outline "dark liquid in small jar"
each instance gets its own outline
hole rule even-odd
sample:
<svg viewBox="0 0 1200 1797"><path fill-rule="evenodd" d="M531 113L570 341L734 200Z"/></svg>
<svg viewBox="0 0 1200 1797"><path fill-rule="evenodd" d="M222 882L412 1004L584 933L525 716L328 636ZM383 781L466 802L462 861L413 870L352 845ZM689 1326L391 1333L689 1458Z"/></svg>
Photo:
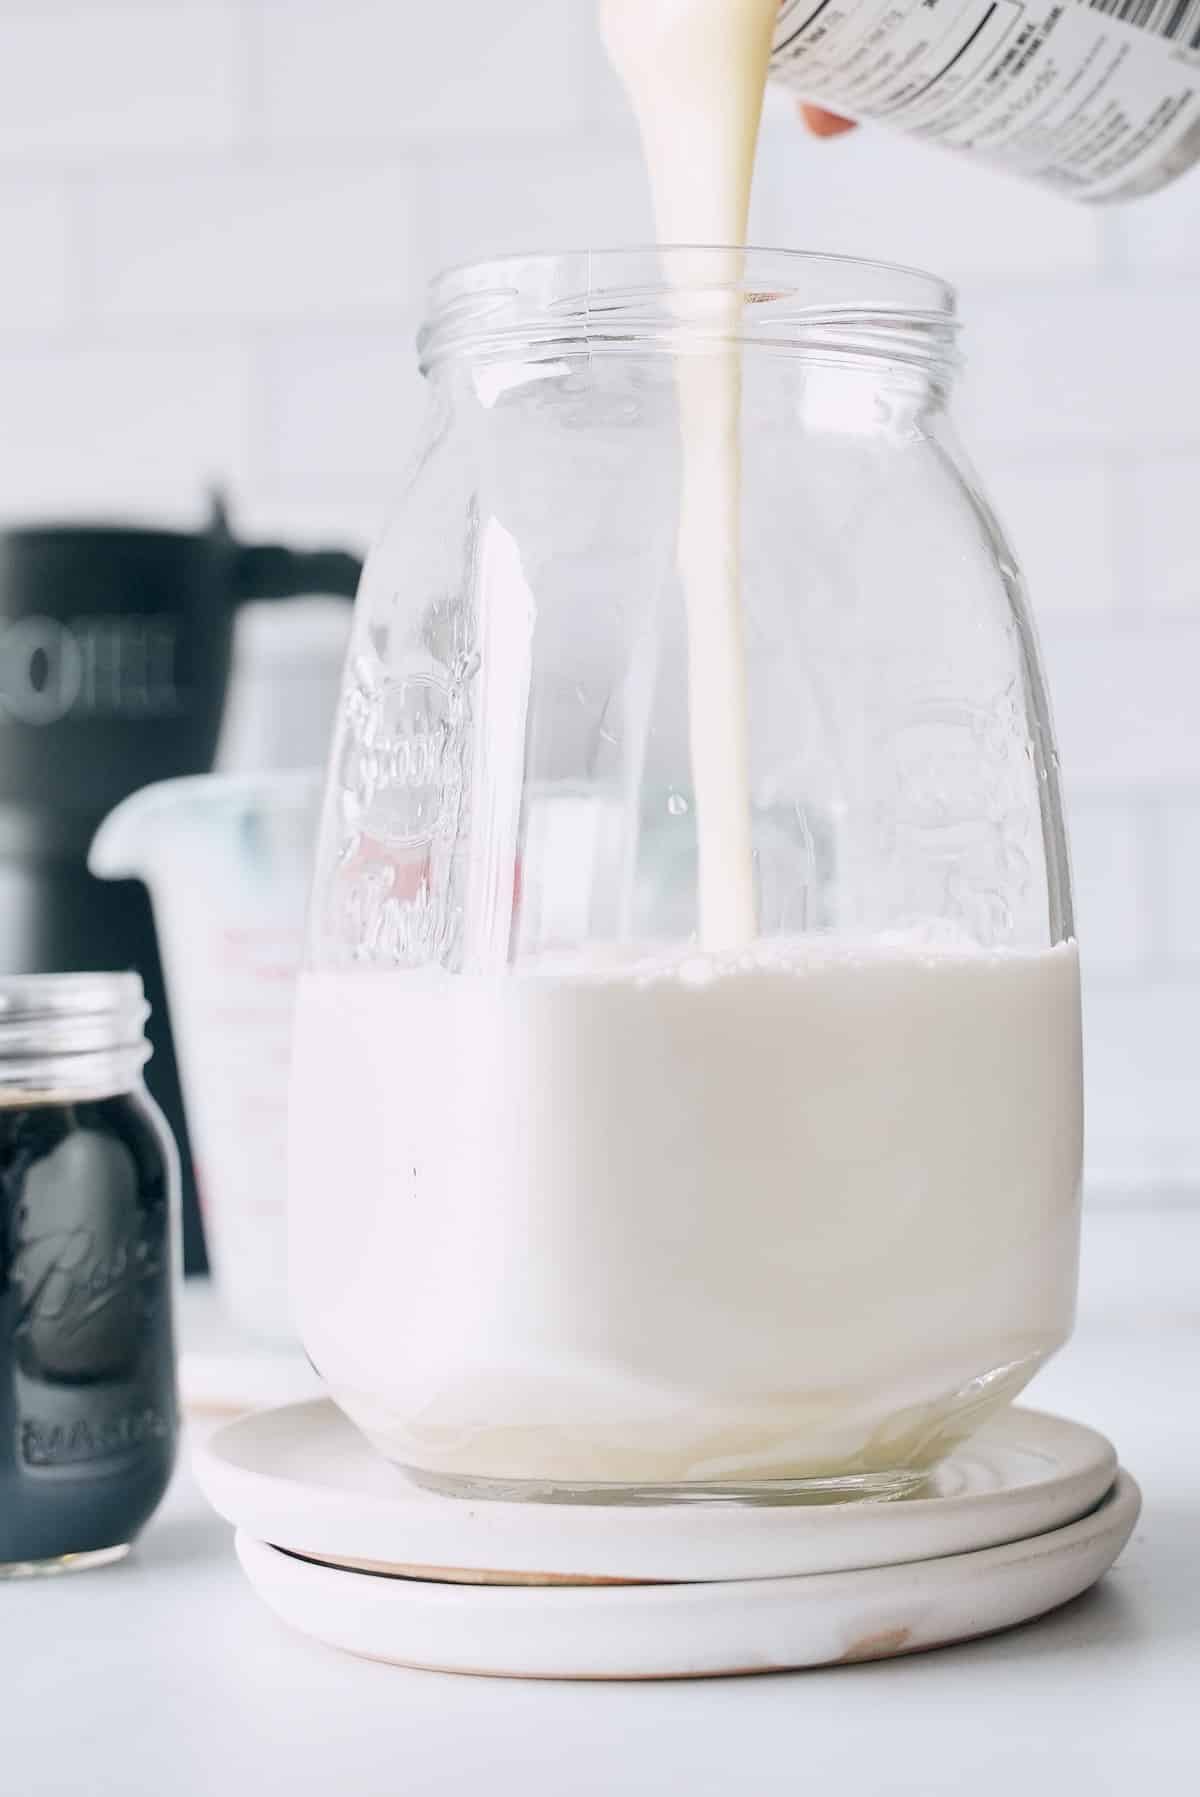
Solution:
<svg viewBox="0 0 1200 1797"><path fill-rule="evenodd" d="M172 1318L171 1173L155 1112L136 1093L80 1102L0 1103L0 1565L54 1560L126 1545L138 1534L164 1494L173 1464L177 1426Z"/></svg>

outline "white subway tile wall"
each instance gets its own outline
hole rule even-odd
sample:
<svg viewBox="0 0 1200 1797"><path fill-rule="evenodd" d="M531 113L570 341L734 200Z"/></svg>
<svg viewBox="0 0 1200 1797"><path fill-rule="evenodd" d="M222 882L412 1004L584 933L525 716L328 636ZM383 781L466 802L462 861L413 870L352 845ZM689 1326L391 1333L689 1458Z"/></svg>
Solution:
<svg viewBox="0 0 1200 1797"><path fill-rule="evenodd" d="M1162 809L1162 850L1164 857L1164 871L1161 890L1164 946L1167 959L1173 964L1200 969L1200 795L1168 800Z"/></svg>
<svg viewBox="0 0 1200 1797"><path fill-rule="evenodd" d="M264 0L262 11L262 134L272 142L386 145L425 139L433 146L462 133L527 131L570 132L578 115L571 38L578 26L578 7L570 0L456 0L454 4L418 5L411 0Z"/></svg>
<svg viewBox="0 0 1200 1797"><path fill-rule="evenodd" d="M70 332L56 345L40 334L26 346L0 341L0 511L6 517L50 517L121 512L150 520L162 506L178 517L181 506L219 479L237 490L249 477L253 348L239 339L161 341L144 332L139 341L115 343Z"/></svg>
<svg viewBox="0 0 1200 1797"><path fill-rule="evenodd" d="M1168 608L1182 616L1200 616L1200 453L1183 451L1169 456L1149 455L1131 464L1127 478L1127 500L1122 521L1128 536L1128 560L1132 599L1140 611Z"/></svg>
<svg viewBox="0 0 1200 1797"><path fill-rule="evenodd" d="M53 330L65 324L70 310L72 216L68 184L60 179L22 181L7 179L0 163L0 325L0 329Z"/></svg>
<svg viewBox="0 0 1200 1797"><path fill-rule="evenodd" d="M647 242L653 239L652 213L637 143L619 144L555 140L552 146L530 137L500 144L474 138L434 158L428 177L429 245L435 265L443 267L465 259L517 248L537 248L557 243Z"/></svg>
<svg viewBox="0 0 1200 1797"><path fill-rule="evenodd" d="M246 32L239 5L166 0L160 5L101 0L25 0L0 10L0 155L88 158L111 154L150 157L186 150L223 148L236 140Z"/></svg>
<svg viewBox="0 0 1200 1797"><path fill-rule="evenodd" d="M410 348L418 326L414 311L398 306L387 330L363 327L354 332L294 328L272 332L260 349L261 421L256 457L259 471L276 487L305 482L311 492L319 492L323 485L340 488L347 496L370 489L382 514L412 447L414 421L420 417L424 394Z"/></svg>
<svg viewBox="0 0 1200 1797"><path fill-rule="evenodd" d="M1123 601L1120 573L1121 540L1118 530L1120 481L1114 460L1101 451L1094 457L1039 458L1031 455L1011 461L998 452L987 457L985 473L989 498L1011 540L1019 547L1021 568L1038 614L1068 614L1081 620L1119 610Z"/></svg>
<svg viewBox="0 0 1200 1797"><path fill-rule="evenodd" d="M385 152L369 165L328 163L300 152L249 163L231 156L146 175L97 176L90 185L89 210L92 310L97 321L220 320L257 321L326 318L350 323L356 318L388 318L410 300L413 272L424 250L417 224L422 188L412 164Z"/></svg>
<svg viewBox="0 0 1200 1797"><path fill-rule="evenodd" d="M634 135L596 39L591 0L460 0L445 6L366 0L0 0L0 518L120 512L150 518L199 518L210 483L227 483L246 529L364 543L411 446L422 402L411 344L425 280L439 262L530 245L645 239L651 228ZM785 97L769 101L752 231L756 241L875 255L932 266L960 283L965 321L961 428L1024 564L1052 681L1070 809L1087 996L1089 1164L1096 1183L1167 1183L1200 1175L1200 174L1130 208L1084 210L874 131L823 145L805 138Z"/></svg>

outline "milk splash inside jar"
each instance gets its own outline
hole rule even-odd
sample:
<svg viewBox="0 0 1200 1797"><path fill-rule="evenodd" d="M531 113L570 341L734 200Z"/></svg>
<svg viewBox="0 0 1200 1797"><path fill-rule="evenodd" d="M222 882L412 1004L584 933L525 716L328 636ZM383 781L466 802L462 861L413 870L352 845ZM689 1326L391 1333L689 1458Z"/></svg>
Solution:
<svg viewBox="0 0 1200 1797"><path fill-rule="evenodd" d="M1028 1379L1071 1329L1081 1144L1078 974L1055 756L1040 666L1011 550L961 464L946 412L956 362L953 296L936 278L874 265L772 252L671 248L515 258L442 277L421 339L431 403L424 451L363 580L331 767L293 1054L290 1197L292 1296L305 1347L335 1398L383 1452L424 1480L454 1492L609 1498L899 1496ZM775 6L606 0L604 30L640 116L663 236L740 243Z"/></svg>

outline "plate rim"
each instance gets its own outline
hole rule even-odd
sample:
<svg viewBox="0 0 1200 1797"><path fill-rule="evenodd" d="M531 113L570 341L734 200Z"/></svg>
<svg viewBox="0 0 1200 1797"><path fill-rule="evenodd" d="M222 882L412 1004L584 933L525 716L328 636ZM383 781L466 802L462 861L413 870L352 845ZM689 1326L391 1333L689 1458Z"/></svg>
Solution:
<svg viewBox="0 0 1200 1797"><path fill-rule="evenodd" d="M890 1658L973 1640L1044 1616L1091 1587L1112 1567L1132 1536L1142 1506L1138 1483L1121 1467L1108 1495L1083 1517L1040 1536L925 1562L760 1580L590 1590L468 1587L345 1571L304 1561L239 1530L235 1547L244 1575L258 1598L284 1624L331 1648L404 1667L533 1679L656 1679L789 1670ZM383 1645L393 1619L408 1638Z"/></svg>
<svg viewBox="0 0 1200 1797"><path fill-rule="evenodd" d="M209 1503L238 1529L310 1558L361 1558L392 1564L580 1579L610 1578L687 1584L837 1573L988 1550L1066 1526L1093 1510L1117 1477L1117 1458L1111 1443L1095 1428L1028 1407L1013 1406L962 1445L964 1454L1002 1428L1011 1438L1024 1429L1071 1445L1066 1468L1013 1488L906 1500L894 1505L859 1503L814 1506L730 1504L602 1506L445 1498L410 1484L395 1500L306 1483L291 1473L253 1468L231 1449L264 1428L302 1427L307 1412L354 1429L328 1396L271 1407L225 1424L193 1448L194 1472ZM398 1552L397 1532L408 1528L410 1543Z"/></svg>

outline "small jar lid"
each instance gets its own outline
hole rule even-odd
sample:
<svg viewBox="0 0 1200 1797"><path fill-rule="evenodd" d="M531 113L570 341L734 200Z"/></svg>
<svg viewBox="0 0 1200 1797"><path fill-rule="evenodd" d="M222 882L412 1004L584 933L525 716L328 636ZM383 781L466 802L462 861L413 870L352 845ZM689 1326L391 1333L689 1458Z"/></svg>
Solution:
<svg viewBox="0 0 1200 1797"><path fill-rule="evenodd" d="M143 1031L149 1012L140 975L132 971L0 976L0 1088L76 1090L101 1086L115 1092L132 1083L151 1052Z"/></svg>

